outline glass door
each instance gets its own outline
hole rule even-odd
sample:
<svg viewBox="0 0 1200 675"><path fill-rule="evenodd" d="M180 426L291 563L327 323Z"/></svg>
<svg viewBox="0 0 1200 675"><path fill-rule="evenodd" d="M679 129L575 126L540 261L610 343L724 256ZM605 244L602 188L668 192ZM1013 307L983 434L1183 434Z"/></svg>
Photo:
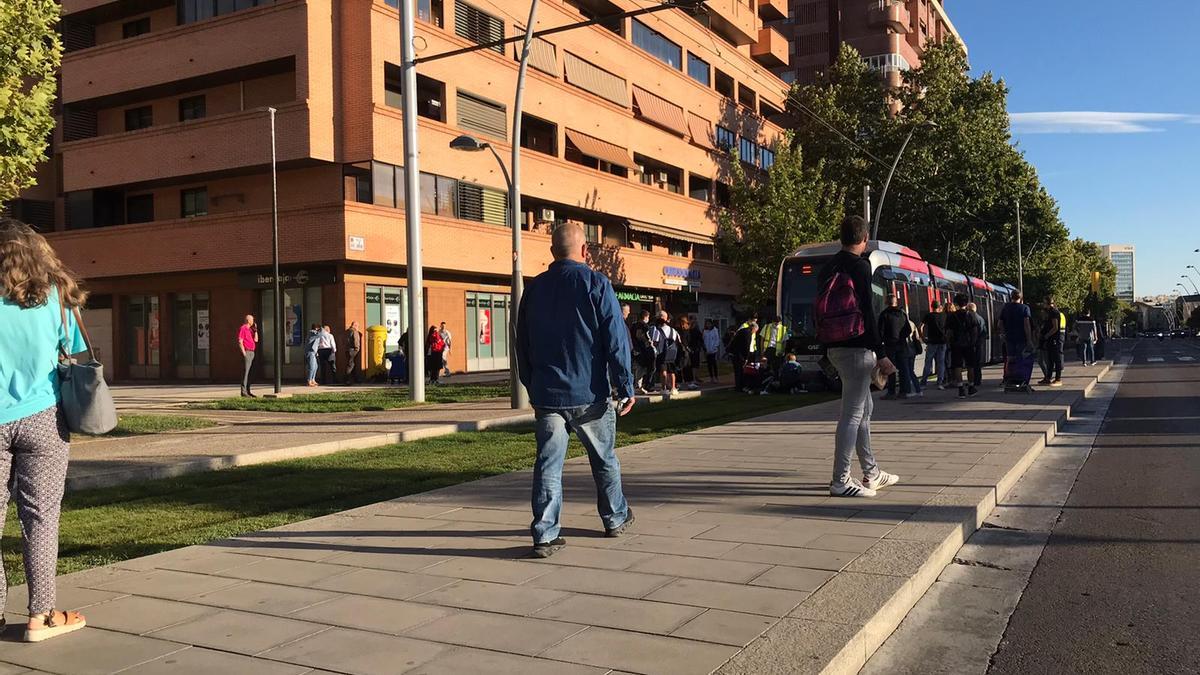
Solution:
<svg viewBox="0 0 1200 675"><path fill-rule="evenodd" d="M174 301L173 331L174 364L176 377L187 379L207 379L209 375L209 352L211 340L209 324L209 302L207 293L187 293L176 295Z"/></svg>
<svg viewBox="0 0 1200 675"><path fill-rule="evenodd" d="M151 295L128 296L126 304L123 341L129 377L137 379L154 379L160 377L160 330L159 297Z"/></svg>
<svg viewBox="0 0 1200 675"><path fill-rule="evenodd" d="M508 367L508 314L509 296L505 294L467 292L466 297L466 321L468 337L467 346L467 371L501 370Z"/></svg>
<svg viewBox="0 0 1200 675"><path fill-rule="evenodd" d="M282 356L282 376L286 379L306 379L303 348L309 325L313 323L323 324L327 322L321 315L321 286L283 288L284 348ZM264 377L273 378L274 348L274 290L263 290L259 318L262 328L258 357L262 365ZM340 335L344 327L330 325L335 336Z"/></svg>

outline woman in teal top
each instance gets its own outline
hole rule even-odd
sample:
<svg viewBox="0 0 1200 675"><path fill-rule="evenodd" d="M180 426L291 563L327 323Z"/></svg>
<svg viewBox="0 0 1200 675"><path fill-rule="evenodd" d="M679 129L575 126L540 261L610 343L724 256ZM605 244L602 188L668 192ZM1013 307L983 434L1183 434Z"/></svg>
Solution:
<svg viewBox="0 0 1200 675"><path fill-rule="evenodd" d="M29 591L28 620L25 641L37 642L82 628L86 622L80 613L54 610L59 518L69 454L69 435L59 408L60 395L57 366L60 352L78 353L87 349L71 311L82 306L87 297L70 272L66 270L44 237L18 221L0 218L0 520L6 512L10 488L15 499L22 529L23 557ZM0 616L4 616L7 582L0 567Z"/></svg>

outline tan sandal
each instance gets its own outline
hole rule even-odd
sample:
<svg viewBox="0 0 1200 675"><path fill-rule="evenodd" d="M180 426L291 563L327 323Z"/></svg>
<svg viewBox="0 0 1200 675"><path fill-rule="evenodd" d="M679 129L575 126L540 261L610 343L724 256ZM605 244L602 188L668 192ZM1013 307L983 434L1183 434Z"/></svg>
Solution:
<svg viewBox="0 0 1200 675"><path fill-rule="evenodd" d="M43 641L81 629L86 626L86 619L78 612L65 612L53 610L44 617L43 622L44 627L31 629L27 628L23 640L28 643L34 643Z"/></svg>

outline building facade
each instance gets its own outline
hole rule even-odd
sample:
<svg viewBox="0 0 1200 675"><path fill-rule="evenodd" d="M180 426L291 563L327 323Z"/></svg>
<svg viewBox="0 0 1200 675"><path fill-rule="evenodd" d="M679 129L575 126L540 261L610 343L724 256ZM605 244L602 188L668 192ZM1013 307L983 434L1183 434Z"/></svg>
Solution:
<svg viewBox="0 0 1200 675"><path fill-rule="evenodd" d="M1132 303L1136 300L1136 278L1135 247L1131 245L1103 245L1102 249L1103 253L1114 265L1116 269L1115 292L1116 298Z"/></svg>
<svg viewBox="0 0 1200 675"><path fill-rule="evenodd" d="M749 171L769 168L787 86L768 69L786 61L786 49L763 27L762 0L713 0L695 17L675 9L568 31L535 41L527 82L521 139L509 138L518 53L513 44L419 65L420 195L405 195L400 107L399 16L395 0L64 0L60 116L52 153L37 185L9 207L43 229L62 258L84 278L93 296L85 319L117 380L237 380L241 362L233 337L243 314L255 314L265 326L259 376L271 377L273 319L269 105L277 109L278 190L285 378L303 378L302 344L307 324L386 326L390 351L408 328L404 207L422 209L426 318L419 330L444 321L453 335L450 364L456 372L507 368L511 234L505 180L492 154L455 152L448 143L462 133L477 136L507 158L514 141L523 147L522 223L525 275L532 278L550 264L549 232L564 221L582 224L592 245L593 264L608 273L621 298L637 309L661 308L729 322L738 279L715 255L716 209L727 196L731 148L738 148ZM522 33L529 4L512 0L419 0L415 46L423 57ZM537 28L549 28L640 8L633 0L544 0Z"/></svg>
<svg viewBox="0 0 1200 675"><path fill-rule="evenodd" d="M962 41L944 7L944 0L792 0L786 18L771 22L771 27L779 31L788 42L789 62L775 70L785 81L806 84L815 81L817 74L833 63L843 42L852 45L872 67L884 73L893 84L898 84L901 72L918 66L927 43L941 41L951 37Z"/></svg>

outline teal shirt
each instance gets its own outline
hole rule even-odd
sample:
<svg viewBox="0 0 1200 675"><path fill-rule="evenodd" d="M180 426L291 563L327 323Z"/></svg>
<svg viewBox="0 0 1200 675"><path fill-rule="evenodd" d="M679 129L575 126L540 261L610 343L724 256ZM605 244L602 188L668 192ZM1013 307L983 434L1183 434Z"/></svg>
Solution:
<svg viewBox="0 0 1200 675"><path fill-rule="evenodd" d="M56 405L60 399L58 370L58 344L63 343L71 354L86 351L86 345L71 312L67 313L67 325L63 325L57 291L55 289L45 305L25 309L5 298L0 298L0 424L6 424L29 416Z"/></svg>

